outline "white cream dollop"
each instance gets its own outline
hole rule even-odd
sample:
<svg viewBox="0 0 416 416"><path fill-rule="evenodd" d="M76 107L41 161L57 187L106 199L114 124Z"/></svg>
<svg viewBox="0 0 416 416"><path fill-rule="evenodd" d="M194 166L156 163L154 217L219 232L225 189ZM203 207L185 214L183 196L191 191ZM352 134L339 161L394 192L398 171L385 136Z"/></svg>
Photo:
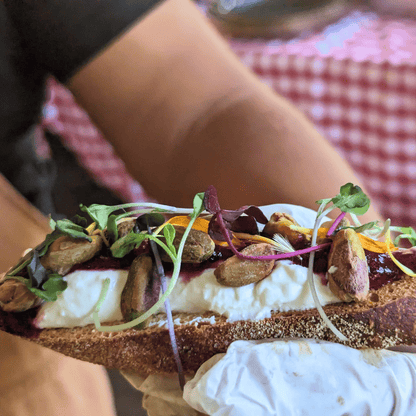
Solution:
<svg viewBox="0 0 416 416"><path fill-rule="evenodd" d="M169 298L172 310L179 312L200 313L211 311L227 317L229 321L266 318L271 316L271 311L279 311L302 310L314 308L315 306L307 281L307 268L293 264L287 260L276 262L276 266L271 274L260 282L240 287L226 287L218 283L214 275L214 269L205 270L199 277L193 279L188 283L178 281ZM319 276L315 276L315 283L320 301L322 305L339 302L338 298L329 290L328 286L322 284Z"/></svg>
<svg viewBox="0 0 416 416"><path fill-rule="evenodd" d="M41 328L68 327L84 326L93 323L93 311L99 299L101 291L103 287L105 279L110 279L109 289L99 312L99 318L101 322L110 322L122 319L120 304L121 293L126 283L127 279L128 271L124 270L109 270L105 271L91 270L78 270L64 277L69 286L60 294L55 302L47 302L43 304L38 314L36 321L36 325Z"/></svg>

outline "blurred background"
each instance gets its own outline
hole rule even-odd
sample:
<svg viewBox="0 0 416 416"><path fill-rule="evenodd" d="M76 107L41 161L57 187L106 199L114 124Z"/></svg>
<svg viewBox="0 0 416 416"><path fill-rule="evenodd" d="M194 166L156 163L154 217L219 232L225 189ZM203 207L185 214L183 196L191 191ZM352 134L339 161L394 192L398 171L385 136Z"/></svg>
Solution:
<svg viewBox="0 0 416 416"><path fill-rule="evenodd" d="M416 8L415 1L385 0L364 1L330 0L215 0L214 2L202 1L197 4L223 35L242 62L278 93L290 100L308 116L320 131L348 161L366 185L372 200L379 205L384 216L392 219L394 225L416 225L416 23L414 19ZM36 129L36 153L49 173L53 170L52 200L47 202L58 216L71 216L77 211L79 203L88 205L92 203L114 204L120 201L141 201L149 199L142 187L129 176L112 148L64 86L50 78L42 123ZM141 396L116 371L110 370L109 374L112 381L119 416L142 415ZM25 194L30 201L30 189ZM53 166L47 163L53 158Z"/></svg>

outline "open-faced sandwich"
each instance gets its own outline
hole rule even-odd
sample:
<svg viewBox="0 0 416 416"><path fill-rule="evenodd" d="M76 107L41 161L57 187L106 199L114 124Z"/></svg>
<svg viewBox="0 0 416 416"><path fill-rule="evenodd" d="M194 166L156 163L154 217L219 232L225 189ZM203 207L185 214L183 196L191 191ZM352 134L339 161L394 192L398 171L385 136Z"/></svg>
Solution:
<svg viewBox="0 0 416 416"><path fill-rule="evenodd" d="M69 356L109 367L145 375L160 373L192 373L214 354L225 352L232 341L292 337L310 338L339 342L357 348L381 348L416 344L416 280L412 271L416 269L416 248L397 248L398 241L405 236L414 246L416 233L410 228L390 227L389 221L382 225L376 223L360 224L357 216L368 210L369 200L359 187L348 184L342 187L338 196L320 201L317 212L298 206L278 204L264 207L246 206L234 211L221 209L213 186L195 197L192 209L179 209L156 204L128 204L112 207L95 205L80 208L93 219L89 225L85 218L51 221L53 230L41 245L31 250L0 279L0 329L25 338ZM334 208L341 213L335 221L328 221L326 216ZM394 245L390 237L390 229L399 233ZM137 206L143 207L134 211L124 211Z"/></svg>

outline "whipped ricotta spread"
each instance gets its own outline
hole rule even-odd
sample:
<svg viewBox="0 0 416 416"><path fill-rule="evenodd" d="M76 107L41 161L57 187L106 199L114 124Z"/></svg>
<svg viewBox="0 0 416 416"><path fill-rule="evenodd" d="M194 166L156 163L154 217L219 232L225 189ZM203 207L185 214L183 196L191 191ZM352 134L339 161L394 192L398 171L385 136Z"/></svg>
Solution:
<svg viewBox="0 0 416 416"><path fill-rule="evenodd" d="M107 294L98 314L100 322L110 322L123 319L120 306L121 294L127 280L128 271L124 270L109 270L105 271L91 270L78 270L69 274L64 277L68 285L66 290L61 293L56 301L44 303L41 308L36 319L36 325L41 328L64 327L70 327L83 326L94 323L93 318L93 313L100 296L104 281L107 278L111 280Z"/></svg>
<svg viewBox="0 0 416 416"><path fill-rule="evenodd" d="M200 314L209 311L226 316L229 321L266 318L271 316L272 311L304 310L315 307L307 280L307 268L294 264L288 260L276 262L273 272L260 282L240 287L226 287L218 283L214 275L214 269L207 269L189 282L178 281L169 298L173 312L195 313ZM128 272L124 270L90 271L79 270L65 276L68 286L55 302L47 302L41 307L36 324L41 328L82 326L93 323L92 314L103 286L103 280L110 277L110 288L98 315L102 323L122 319L120 307L120 296L126 281ZM317 214L313 211L302 207L284 204L276 204L260 208L268 218L276 211L290 213L301 226L312 228ZM321 276L315 276L316 289L322 306L340 301L321 281Z"/></svg>

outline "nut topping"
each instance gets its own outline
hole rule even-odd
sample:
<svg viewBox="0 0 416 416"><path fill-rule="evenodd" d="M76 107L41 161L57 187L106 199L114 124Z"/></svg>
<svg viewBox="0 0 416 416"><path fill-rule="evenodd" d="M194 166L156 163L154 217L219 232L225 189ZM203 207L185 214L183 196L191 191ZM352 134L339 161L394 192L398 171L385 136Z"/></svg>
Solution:
<svg viewBox="0 0 416 416"><path fill-rule="evenodd" d="M126 236L134 227L136 222L136 218L134 217L129 217L123 219L117 224L118 238L119 239ZM104 237L108 240L109 240L110 234L106 228L103 232L104 232Z"/></svg>
<svg viewBox="0 0 416 416"><path fill-rule="evenodd" d="M160 280L152 278L153 270L153 262L151 257L147 254L142 254L134 259L130 267L126 284L122 292L120 305L122 314L125 320L130 320L151 307L158 300L160 289Z"/></svg>
<svg viewBox="0 0 416 416"><path fill-rule="evenodd" d="M214 252L215 248L215 243L208 234L202 231L194 229L191 229L185 243L182 255L182 263L200 263L210 258ZM173 244L177 250L183 235L186 228L181 226L174 225L175 230L176 232ZM170 257L162 250L160 254L162 261L171 262Z"/></svg>
<svg viewBox="0 0 416 416"><path fill-rule="evenodd" d="M25 284L15 279L7 279L0 283L0 309L6 312L23 312L27 310L35 307L41 304L42 300L28 289Z"/></svg>
<svg viewBox="0 0 416 416"><path fill-rule="evenodd" d="M345 229L340 231L335 235L328 259L328 271L327 276L330 290L340 299L345 302L357 301L365 299L369 291L369 273L364 250L357 234L353 229Z"/></svg>
<svg viewBox="0 0 416 416"><path fill-rule="evenodd" d="M295 220L292 216L286 213L277 212L272 215L270 219L263 229L263 233L272 236L276 234L279 234L286 238L295 248L300 245L305 246L310 245L311 239L311 230L307 228L301 227Z"/></svg>
<svg viewBox="0 0 416 416"><path fill-rule="evenodd" d="M226 260L219 266L215 269L214 273L219 283L225 286L234 287L238 287L261 281L271 273L274 267L275 260L248 260L240 259L236 256L232 256ZM274 253L272 246L266 243L262 243L258 244L253 244L245 248L241 252L242 254L252 256L263 256L275 254Z"/></svg>
<svg viewBox="0 0 416 416"><path fill-rule="evenodd" d="M92 242L80 239L75 239L71 237L65 236L59 238L52 243L47 252L40 260L41 263L45 268L61 275L66 275L74 265L79 264L91 259L95 254L99 252L102 246L102 238L98 235L91 235Z"/></svg>

